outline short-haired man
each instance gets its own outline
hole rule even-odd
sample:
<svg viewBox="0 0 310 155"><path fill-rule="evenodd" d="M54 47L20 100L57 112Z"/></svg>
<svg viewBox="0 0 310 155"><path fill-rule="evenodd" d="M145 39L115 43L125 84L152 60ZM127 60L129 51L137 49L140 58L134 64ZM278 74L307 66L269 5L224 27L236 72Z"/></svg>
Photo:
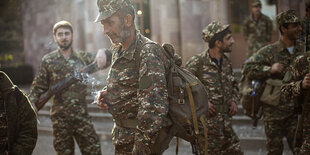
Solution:
<svg viewBox="0 0 310 155"><path fill-rule="evenodd" d="M99 137L96 133L91 121L91 119L87 111L87 105L85 101L86 93L85 87L86 85L81 82L77 82L61 92L56 94L52 103L50 113L51 111L51 117L53 129L54 141L54 147L58 155L74 155L74 138L80 148L82 154L90 154L97 155L101 154ZM97 60L92 54L85 52L77 52L72 49L73 33L73 29L71 23L67 21L59 21L53 27L53 36L54 40L58 45L58 49L48 54L43 57L37 74L31 86L29 98L34 105L37 102L42 94L48 91L50 87L70 76L82 70L85 66L95 62L99 62L98 59L105 55L105 51L97 54ZM101 63L97 66L107 66L106 60Z"/></svg>
<svg viewBox="0 0 310 155"><path fill-rule="evenodd" d="M0 71L0 155L31 155L36 145L37 137L38 136L37 129L37 118L35 112L30 103L26 95L19 90L12 82L10 79L4 72Z"/></svg>
<svg viewBox="0 0 310 155"><path fill-rule="evenodd" d="M258 80L274 79L282 81L284 77L288 67L297 56L303 52L303 49L301 45L297 40L298 39L302 29L300 24L300 20L297 16L294 10L289 10L279 13L277 16L277 20L281 34L279 41L266 46L261 49L256 53L251 56L246 62L244 69L244 73L249 79ZM268 104L267 103L263 104L263 119L265 128L265 132L267 139L266 146L268 155L282 154L283 148L282 140L285 136L292 152L294 151L293 143L294 135L296 129L297 123L297 115L294 111L294 102L290 100L286 100L283 96L283 94L280 94L279 102Z"/></svg>
<svg viewBox="0 0 310 155"><path fill-rule="evenodd" d="M114 127L112 133L112 139L115 149L115 154L120 155L141 155L160 154L163 152L153 152L158 150L152 150L152 144L154 144L161 128L168 125L167 117L168 109L168 97L166 77L165 74L169 63L167 58L161 50L160 44L153 43L148 39L139 33L134 24L135 12L130 0L98 0L99 14L96 20L102 24L105 33L110 39L113 44L111 48L115 50L112 57L112 63L107 80L107 87L101 91L98 100L98 106L102 109L108 109L112 115L114 120Z"/></svg>
<svg viewBox="0 0 310 155"><path fill-rule="evenodd" d="M247 57L249 57L254 53L258 51L261 48L271 42L272 32L272 22L270 18L261 12L262 5L260 0L252 0L251 7L251 15L244 21L243 28L243 34L248 46L248 50Z"/></svg>
<svg viewBox="0 0 310 155"><path fill-rule="evenodd" d="M225 53L230 53L232 50L232 45L235 43L228 25L223 25L218 22L211 22L203 31L203 40L209 44L209 49L193 57L186 63L185 68L198 77L205 86L209 96L209 114L213 117L207 120L208 136L208 154L232 154L236 155L243 154L241 150L239 139L232 129L231 116L235 115L237 111L237 104L239 101L237 82L234 75L231 62ZM203 148L203 144L201 144L199 148ZM199 153L204 154L202 150Z"/></svg>

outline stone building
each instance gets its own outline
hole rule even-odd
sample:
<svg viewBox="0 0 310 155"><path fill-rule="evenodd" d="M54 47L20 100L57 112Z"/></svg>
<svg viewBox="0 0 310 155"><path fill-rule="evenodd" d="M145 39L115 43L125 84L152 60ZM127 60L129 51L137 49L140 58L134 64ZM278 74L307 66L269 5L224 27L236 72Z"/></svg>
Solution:
<svg viewBox="0 0 310 155"><path fill-rule="evenodd" d="M3 48L8 49L7 46L18 47L21 54L17 61L32 66L35 74L39 64L43 55L53 50L57 47L53 40L52 33L52 27L55 22L62 20L68 20L73 24L74 30L74 40L73 45L75 49L91 52L95 52L101 48L108 48L110 45L110 40L102 33L103 29L100 23L93 22L97 15L98 10L96 4L96 0L29 0L25 1L21 0L3 0L0 2L1 8L16 8L17 13L11 14L9 9L1 9L4 14L1 13L0 19L1 25L1 34L9 29L12 30L9 26L3 26L9 17L15 20L14 26L18 30L15 36L16 39L11 42L6 42L11 39L6 35L1 35L0 42L0 63L4 64L1 54L14 53ZM246 45L241 33L242 22L249 14L251 0L132 0L137 12L137 17L136 24L141 33L155 41L161 43L168 42L173 44L178 52L182 57L184 62L207 47L201 38L201 30L212 21L217 20L224 24L230 24L236 42L233 51L230 55L235 69L239 69L244 61L246 50ZM299 15L303 16L305 11L304 6L304 0L261 0L263 4L262 12L266 13L275 21L275 13L288 9L293 9L298 10ZM277 40L279 33L275 22L274 27L273 40ZM18 42L18 46L12 46L13 41ZM2 36L7 36L7 41Z"/></svg>

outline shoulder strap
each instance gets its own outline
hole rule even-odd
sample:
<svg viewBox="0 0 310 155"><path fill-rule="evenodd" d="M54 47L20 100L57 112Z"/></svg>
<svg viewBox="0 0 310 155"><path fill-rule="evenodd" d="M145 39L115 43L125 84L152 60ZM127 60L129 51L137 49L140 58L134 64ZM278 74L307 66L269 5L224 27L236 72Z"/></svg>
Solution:
<svg viewBox="0 0 310 155"><path fill-rule="evenodd" d="M197 76L200 81L202 81L202 75L203 65L203 61L202 56L197 57L199 58L198 61L199 59L198 65Z"/></svg>

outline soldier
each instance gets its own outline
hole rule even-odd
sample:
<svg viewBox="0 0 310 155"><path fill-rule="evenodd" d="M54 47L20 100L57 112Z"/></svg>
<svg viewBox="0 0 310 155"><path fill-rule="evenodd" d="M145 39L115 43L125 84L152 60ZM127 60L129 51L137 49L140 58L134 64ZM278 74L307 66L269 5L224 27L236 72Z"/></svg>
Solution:
<svg viewBox="0 0 310 155"><path fill-rule="evenodd" d="M227 56L223 53L230 53L232 50L232 45L235 43L228 25L222 25L218 22L211 22L203 31L203 40L208 43L210 48L199 54L193 57L186 63L185 68L187 69L199 78L209 92L209 112L210 116L215 116L207 120L208 136L208 153L213 155L222 154L243 154L240 147L240 141L232 129L231 116L235 115L237 111L237 104L239 101L237 82L234 75L231 62Z"/></svg>
<svg viewBox="0 0 310 155"><path fill-rule="evenodd" d="M298 147L296 150L296 154L301 155L306 155L310 154L310 117L309 113L310 103L309 93L310 83L310 76L309 69L310 61L309 52L304 54L297 57L292 64L289 69L289 72L291 76L291 78L284 81L285 84L282 87L282 91L285 96L289 99L293 97L295 99L308 97L308 101L307 103L303 102L301 103L304 103L303 108L307 108L305 110L304 119L302 124L303 128L303 134L302 136L303 142L299 152ZM302 104L299 102L294 102L297 104ZM303 100L298 100L301 101Z"/></svg>
<svg viewBox="0 0 310 155"><path fill-rule="evenodd" d="M282 81L289 65L297 56L303 52L302 47L300 43L296 41L298 39L302 29L301 30L300 20L292 9L281 13L277 15L277 20L281 34L279 41L264 47L250 57L246 62L244 69L244 74L250 79L256 80L277 79ZM291 150L293 151L293 143L294 133L296 129L297 121L297 114L294 113L294 102L292 102L283 98L283 94L280 94L279 102L270 104L263 104L263 118L267 140L266 144L268 155L278 154L282 154L283 148L282 140L285 136Z"/></svg>
<svg viewBox="0 0 310 155"><path fill-rule="evenodd" d="M98 137L91 122L91 119L87 111L87 105L85 102L86 93L85 84L78 82L69 87L65 90L56 94L52 103L50 113L51 111L51 117L53 129L54 141L54 147L57 153L61 155L74 155L74 138L83 154L89 154L96 155L101 154L100 146L100 142ZM77 52L72 49L73 32L71 23L67 21L60 21L55 24L53 28L53 33L54 41L59 45L58 49L44 56L40 65L39 70L31 86L29 98L32 103L36 103L42 94L48 91L49 87L53 85L80 70L85 66L93 62L100 62L96 60L105 55L104 52L97 54L97 59L91 54L86 52ZM97 66L103 66L108 65L105 60Z"/></svg>
<svg viewBox="0 0 310 155"><path fill-rule="evenodd" d="M37 121L35 112L27 98L17 87L13 85L13 84L9 78L4 72L0 71L0 155L31 155L36 144L37 138Z"/></svg>
<svg viewBox="0 0 310 155"><path fill-rule="evenodd" d="M112 131L112 139L115 149L115 154L127 155L138 155L161 154L158 150L152 150L152 146L155 142L161 128L169 125L167 120L168 106L168 94L165 73L167 69L166 66L169 66L167 57L160 51L161 46L151 41L139 33L134 24L135 12L130 0L98 0L97 4L99 8L99 14L95 22L101 22L104 28L104 32L110 39L113 44L111 48L115 50L112 57L112 63L107 80L107 87L101 91L98 100L98 106L103 110L107 108L112 115L114 120L114 127Z"/></svg>
<svg viewBox="0 0 310 155"><path fill-rule="evenodd" d="M261 12L262 5L260 1L261 0L252 0L251 7L252 12L251 15L244 21L243 30L243 34L248 46L248 50L247 57L249 57L254 53L258 51L261 48L271 42L272 31L273 27L272 26L272 22L270 18L262 13Z"/></svg>

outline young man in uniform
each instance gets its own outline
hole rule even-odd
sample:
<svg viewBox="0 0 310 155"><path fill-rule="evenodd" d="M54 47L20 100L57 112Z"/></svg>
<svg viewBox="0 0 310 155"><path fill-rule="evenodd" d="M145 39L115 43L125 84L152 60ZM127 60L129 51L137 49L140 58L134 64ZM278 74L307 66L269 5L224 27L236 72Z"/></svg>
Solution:
<svg viewBox="0 0 310 155"><path fill-rule="evenodd" d="M185 68L187 69L199 78L202 83L204 84L209 95L209 115L212 117L207 120L208 136L208 154L216 155L227 154L231 154L238 155L243 154L240 147L240 142L232 127L231 120L231 116L235 115L237 111L237 104L239 101L237 82L234 75L231 62L225 53L230 53L232 50L232 45L235 43L228 25L223 25L218 22L211 22L203 31L203 40L209 44L209 49L207 49L203 52L193 57L186 63ZM203 143L202 145L198 148L203 148ZM200 151L202 155L204 152Z"/></svg>
<svg viewBox="0 0 310 155"><path fill-rule="evenodd" d="M244 69L244 73L249 79L266 81L266 79L280 80L281 82L284 78L288 67L292 62L299 54L303 53L303 49L301 45L297 40L298 39L302 29L300 24L300 20L293 9L279 13L277 16L277 20L281 34L280 39L276 42L266 46L261 49L256 53L251 56L246 62ZM292 152L294 151L293 142L295 132L297 124L297 115L294 111L294 102L285 99L281 93L278 101L271 103L263 103L263 119L265 128L265 132L267 140L266 144L267 150L267 155L282 154L283 150L283 146L282 141L285 136Z"/></svg>

